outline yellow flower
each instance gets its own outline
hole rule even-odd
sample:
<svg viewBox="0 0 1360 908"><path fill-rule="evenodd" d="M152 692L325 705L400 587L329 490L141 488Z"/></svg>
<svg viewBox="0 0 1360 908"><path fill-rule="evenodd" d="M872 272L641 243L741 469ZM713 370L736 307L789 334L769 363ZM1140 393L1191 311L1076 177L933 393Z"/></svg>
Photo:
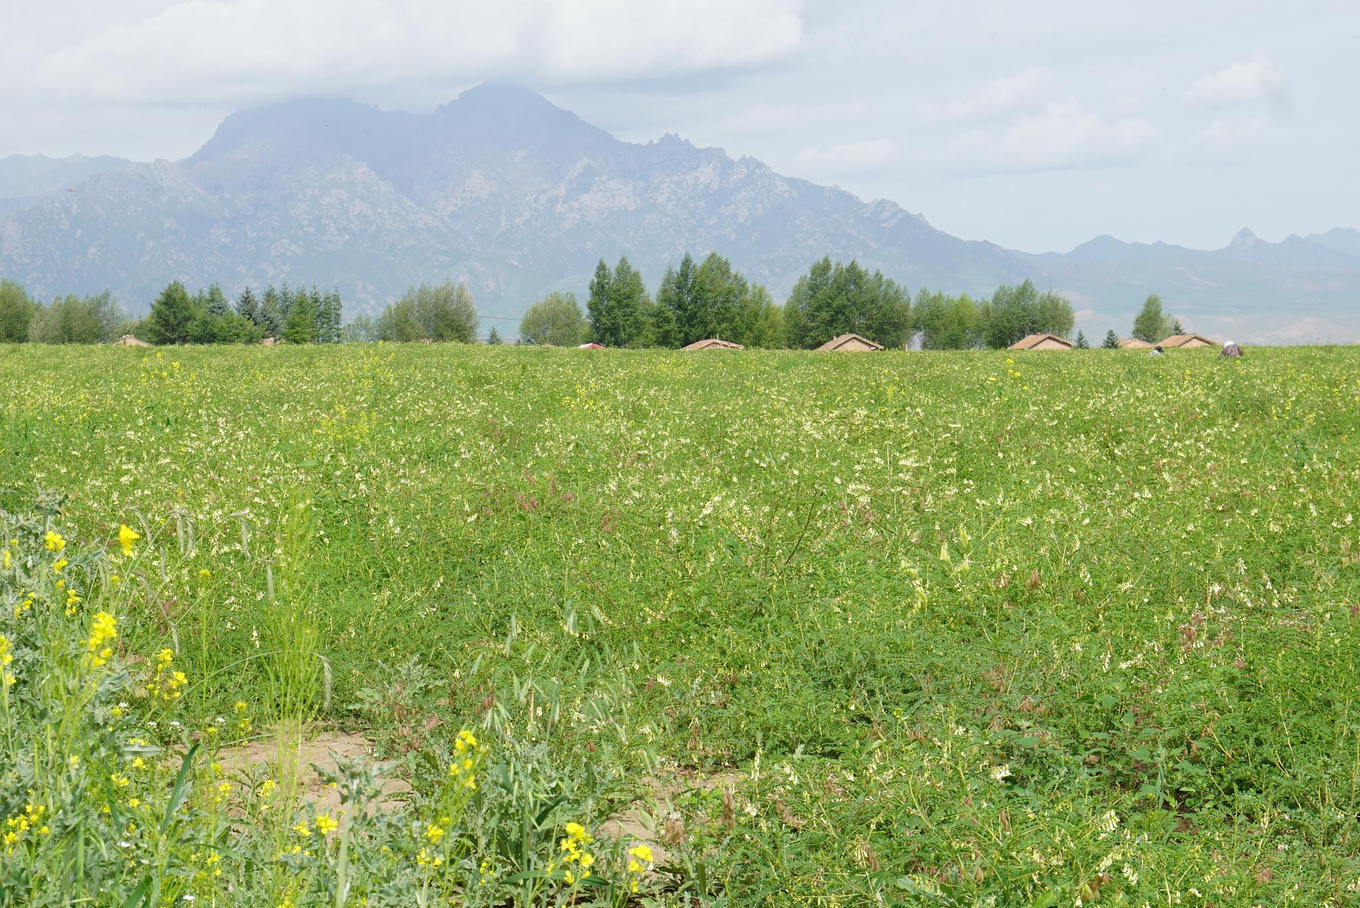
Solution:
<svg viewBox="0 0 1360 908"><path fill-rule="evenodd" d="M52 568L54 573L60 574L69 563L69 561L63 558L58 558L53 564Z"/></svg>
<svg viewBox="0 0 1360 908"><path fill-rule="evenodd" d="M645 844L639 844L629 850L628 854L643 861L650 862L654 861L654 855L651 848Z"/></svg>
<svg viewBox="0 0 1360 908"><path fill-rule="evenodd" d="M65 546L65 541L62 536L53 531L49 531L45 536L45 547L48 551L61 552Z"/></svg>
<svg viewBox="0 0 1360 908"><path fill-rule="evenodd" d="M105 664L112 654L111 648L105 645L117 637L116 620L110 613L101 611L94 616L90 636L87 642L87 650L91 665L96 668Z"/></svg>
<svg viewBox="0 0 1360 908"><path fill-rule="evenodd" d="M338 827L338 822L327 814L321 814L316 817L315 822L317 830L323 837L335 831Z"/></svg>
<svg viewBox="0 0 1360 908"><path fill-rule="evenodd" d="M125 525L120 525L119 534L119 542L124 556L129 557L133 554L135 542L141 538L140 534L131 528Z"/></svg>
<svg viewBox="0 0 1360 908"><path fill-rule="evenodd" d="M311 835L311 831L305 820L301 820L293 827L293 831L300 837L308 837Z"/></svg>
<svg viewBox="0 0 1360 908"><path fill-rule="evenodd" d="M474 735L471 731L464 729L459 732L455 741L455 749L460 754L465 753L475 748L478 743Z"/></svg>
<svg viewBox="0 0 1360 908"><path fill-rule="evenodd" d="M432 843L438 843L445 834L445 830L441 827L434 824L429 824L425 833L425 837Z"/></svg>
<svg viewBox="0 0 1360 908"><path fill-rule="evenodd" d="M211 572L208 568L203 568L198 570L198 576L201 578L206 579L211 577Z"/></svg>

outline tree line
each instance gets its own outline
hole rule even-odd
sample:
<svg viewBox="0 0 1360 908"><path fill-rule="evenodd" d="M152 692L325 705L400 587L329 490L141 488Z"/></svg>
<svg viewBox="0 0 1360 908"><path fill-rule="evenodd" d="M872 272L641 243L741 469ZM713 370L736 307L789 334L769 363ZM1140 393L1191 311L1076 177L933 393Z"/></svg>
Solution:
<svg viewBox="0 0 1360 908"><path fill-rule="evenodd" d="M573 293L552 292L530 307L520 323L520 343L574 346L588 341L614 347L680 347L712 336L749 347L813 349L842 334L855 333L888 347L904 347L919 334L924 349L966 349L1009 346L1030 333L1070 334L1075 319L1070 302L1051 291L1039 291L1031 281L998 288L991 298L980 301L921 289L914 301L906 289L877 270L871 272L853 261L847 264L823 257L801 276L782 307L761 284L750 282L718 253L712 253L698 263L689 255L667 270L652 298L640 274L624 256L612 269L603 259L597 265L584 311Z"/></svg>
<svg viewBox="0 0 1360 908"><path fill-rule="evenodd" d="M334 343L342 338L343 303L337 291L269 286L262 293L246 287L233 303L218 284L191 294L181 281L168 284L152 303L148 315L140 320L129 317L107 291L96 295L59 297L47 306L32 299L18 283L0 280L0 342L64 344L104 343L129 335L154 344L215 344L252 343L271 337L294 343Z"/></svg>
<svg viewBox="0 0 1360 908"><path fill-rule="evenodd" d="M1004 349L1029 334L1049 333L1068 338L1075 324L1071 302L1051 290L1041 291L1030 281L998 287L989 298L919 290L915 295L877 270L822 258L800 277L785 304L779 305L763 285L750 281L716 252L698 261L689 254L667 269L653 297L639 271L623 256L613 268L601 259L589 284L584 309L573 293L554 291L532 304L521 320L518 343L575 346L589 341L612 347L678 348L711 336L755 348L812 349L839 335L853 332L888 347L905 347L917 338L923 350ZM130 334L155 344L204 343L253 343L269 337L293 343L452 341L470 343L476 340L478 317L470 290L451 281L413 286L375 317L360 315L345 325L340 294L311 288L245 288L232 303L218 284L191 294L181 282L172 282L160 293L143 321L129 318L107 292L95 296L58 298L47 306L33 301L17 283L0 281L0 342L97 343ZM1133 336L1153 344L1183 330L1178 320L1164 313L1161 299L1150 294L1133 325ZM1118 347L1119 337L1111 330L1101 346ZM1077 333L1076 347L1089 347L1084 334ZM486 342L502 342L493 327Z"/></svg>

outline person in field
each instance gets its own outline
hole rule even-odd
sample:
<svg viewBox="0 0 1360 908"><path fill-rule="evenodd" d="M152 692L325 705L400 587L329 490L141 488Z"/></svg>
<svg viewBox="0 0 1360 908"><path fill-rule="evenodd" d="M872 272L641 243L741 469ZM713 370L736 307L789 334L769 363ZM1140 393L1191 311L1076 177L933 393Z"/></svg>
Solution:
<svg viewBox="0 0 1360 908"><path fill-rule="evenodd" d="M1154 357L1163 355L1163 349L1159 344L1150 351L1148 355Z"/></svg>

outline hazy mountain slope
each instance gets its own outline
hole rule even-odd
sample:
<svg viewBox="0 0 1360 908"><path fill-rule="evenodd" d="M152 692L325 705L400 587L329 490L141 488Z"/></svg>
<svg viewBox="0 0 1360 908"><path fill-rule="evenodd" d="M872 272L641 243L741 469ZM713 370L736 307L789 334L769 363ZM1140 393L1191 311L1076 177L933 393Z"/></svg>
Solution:
<svg viewBox="0 0 1360 908"><path fill-rule="evenodd" d="M72 187L94 175L125 166L130 162L123 159L108 156L90 157L75 155L65 158L52 158L41 155L13 155L0 158L0 200L33 199Z"/></svg>
<svg viewBox="0 0 1360 908"><path fill-rule="evenodd" d="M41 199L1 199L0 275L20 280L39 296L110 288L136 312L170 279L197 286L219 279L231 292L248 283L293 281L339 287L352 313L374 311L413 282L451 277L468 281L484 314L519 314L536 295L554 287L583 291L597 260L627 254L654 285L666 266L686 252L720 251L749 276L783 296L812 261L824 255L858 259L909 286L981 293L1028 277L1072 295L1088 332L1123 323L1146 292L1161 292L1170 308L1204 331L1242 326L1242 339L1293 330L1360 335L1356 299L1360 280L1360 232L1343 230L1269 245L1244 232L1225 249L1208 252L1098 238L1066 254L1029 255L951 237L891 201L864 202L847 192L781 176L759 161L693 145L673 135L648 144L625 143L525 90L488 84L426 115L384 111L349 101L305 99L233 113L198 152L181 162L144 165L104 159L40 163L0 159L0 186L46 188ZM65 185L83 166L94 169L74 187Z"/></svg>
<svg viewBox="0 0 1360 908"><path fill-rule="evenodd" d="M1255 341L1299 342L1322 339L1351 340L1360 338L1360 261L1312 238L1290 237L1279 243L1266 243L1244 228L1224 249L1205 251L1163 244L1124 243L1109 237L1099 237L1065 254L1016 255L1042 271L1049 284L1069 296L1078 308L1093 308L1125 327L1147 293L1159 293L1172 311L1197 330Z"/></svg>

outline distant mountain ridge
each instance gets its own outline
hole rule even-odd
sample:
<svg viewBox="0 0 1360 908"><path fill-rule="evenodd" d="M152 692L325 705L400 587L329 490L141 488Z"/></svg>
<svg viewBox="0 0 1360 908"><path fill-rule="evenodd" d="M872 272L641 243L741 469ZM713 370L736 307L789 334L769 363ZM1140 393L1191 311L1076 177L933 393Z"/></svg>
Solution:
<svg viewBox="0 0 1360 908"><path fill-rule="evenodd" d="M1215 334L1235 330L1239 340L1360 339L1360 231L1341 229L1271 245L1244 231L1223 249L1208 252L1099 237L1067 253L1028 254L950 236L891 201L864 202L850 193L779 175L760 161L694 145L671 134L647 145L622 142L532 92L509 86L483 84L425 116L379 109L344 100L299 100L240 111L228 117L200 151L179 162L132 163L110 158L0 158L0 276L20 281L38 296L109 289L136 312L171 278L197 286L219 279L230 293L247 284L290 282L339 287L352 313L376 310L412 282L450 278L468 281L484 314L519 315L536 296L551 289L585 290L596 260L627 254L654 286L665 266L687 252L718 251L781 297L810 263L824 254L878 268L908 287L988 294L996 285L1030 278L1070 296L1088 333L1126 324L1146 293L1158 291L1188 326Z"/></svg>

